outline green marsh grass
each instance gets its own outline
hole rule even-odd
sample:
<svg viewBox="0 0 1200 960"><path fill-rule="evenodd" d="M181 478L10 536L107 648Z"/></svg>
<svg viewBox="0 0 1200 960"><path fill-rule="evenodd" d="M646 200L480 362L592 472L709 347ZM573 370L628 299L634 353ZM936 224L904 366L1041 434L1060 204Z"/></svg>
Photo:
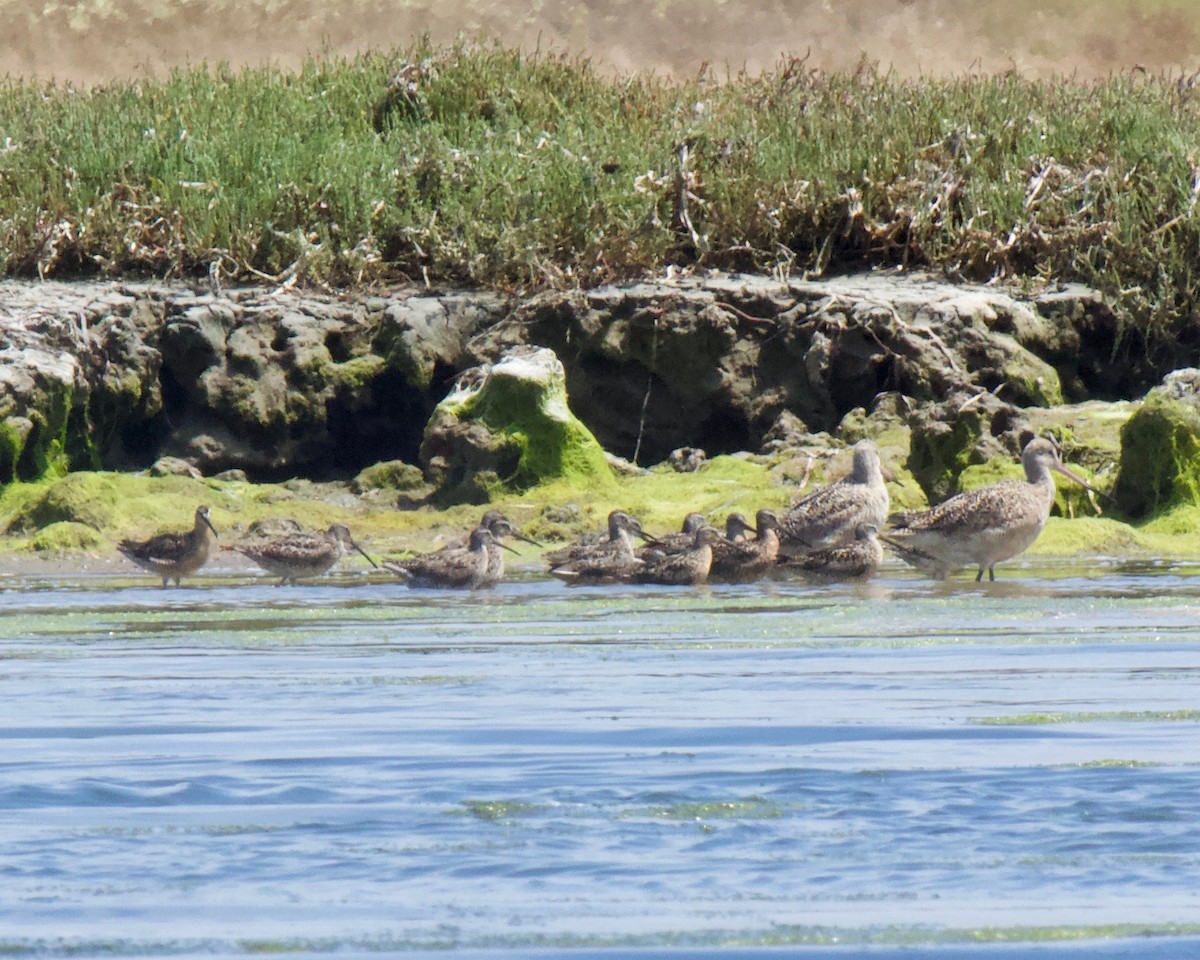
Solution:
<svg viewBox="0 0 1200 960"><path fill-rule="evenodd" d="M864 64L854 73L821 73L790 59L767 73L671 80L645 75L611 76L581 59L463 43L441 48L425 43L391 54L311 60L298 70L203 66L86 89L9 79L0 83L0 261L7 276L143 275L343 285L404 281L479 284L513 289L596 284L677 265L755 270L795 276L869 267L932 267L973 279L1078 280L1108 293L1126 321L1150 339L1187 335L1199 282L1200 92L1190 80L1134 73L1092 82L1002 75L907 79Z"/></svg>

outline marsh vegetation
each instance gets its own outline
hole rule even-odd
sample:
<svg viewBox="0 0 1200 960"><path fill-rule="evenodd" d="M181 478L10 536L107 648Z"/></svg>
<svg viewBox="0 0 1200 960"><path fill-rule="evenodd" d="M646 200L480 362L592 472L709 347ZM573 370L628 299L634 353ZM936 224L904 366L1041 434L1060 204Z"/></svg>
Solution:
<svg viewBox="0 0 1200 960"><path fill-rule="evenodd" d="M707 69L686 79L604 72L584 59L493 46L417 44L403 51L309 60L301 69L200 66L88 88L9 79L0 88L0 254L5 274L18 276L149 275L345 285L391 280L529 288L596 284L674 265L807 274L875 267L932 267L967 279L1079 280L1107 293L1126 320L1155 337L1195 337L1190 320L1198 289L1194 253L1200 243L1200 94L1191 78L1133 72L1092 81L999 75L911 79L863 61L855 71L825 72L793 57L762 73L725 75Z"/></svg>

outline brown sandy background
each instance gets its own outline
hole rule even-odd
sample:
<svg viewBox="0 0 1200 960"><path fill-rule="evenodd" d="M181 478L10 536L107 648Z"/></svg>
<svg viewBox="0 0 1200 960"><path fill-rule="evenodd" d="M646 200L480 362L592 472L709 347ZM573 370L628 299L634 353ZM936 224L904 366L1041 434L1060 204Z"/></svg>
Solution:
<svg viewBox="0 0 1200 960"><path fill-rule="evenodd" d="M812 66L830 69L853 67L864 55L905 75L938 75L1016 70L1028 75L1074 74L1086 78L1138 68L1184 74L1200 68L1200 3L1195 0L984 0L974 4L957 0L487 0L83 0L0 0L0 73L86 84L203 61L294 66L311 53L401 48L423 33L440 43L462 35L585 55L608 69L690 74L707 61L720 71L769 68L784 55L807 55Z"/></svg>

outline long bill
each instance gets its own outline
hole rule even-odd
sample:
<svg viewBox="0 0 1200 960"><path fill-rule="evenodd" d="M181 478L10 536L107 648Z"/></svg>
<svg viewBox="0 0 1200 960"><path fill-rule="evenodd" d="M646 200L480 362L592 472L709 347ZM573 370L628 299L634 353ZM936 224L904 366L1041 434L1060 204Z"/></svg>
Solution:
<svg viewBox="0 0 1200 960"><path fill-rule="evenodd" d="M1082 478L1060 462L1050 463L1050 469L1061 474L1090 492L1105 499L1107 502L1114 502L1114 498L1109 494L1096 488Z"/></svg>
<svg viewBox="0 0 1200 960"><path fill-rule="evenodd" d="M379 565L355 542L352 539L349 544L368 561L374 568L379 569Z"/></svg>

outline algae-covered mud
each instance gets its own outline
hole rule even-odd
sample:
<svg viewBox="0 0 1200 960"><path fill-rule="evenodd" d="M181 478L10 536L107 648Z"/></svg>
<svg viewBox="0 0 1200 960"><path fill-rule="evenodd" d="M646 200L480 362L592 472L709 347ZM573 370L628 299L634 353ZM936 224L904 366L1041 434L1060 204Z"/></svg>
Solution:
<svg viewBox="0 0 1200 960"><path fill-rule="evenodd" d="M1196 735L1199 579L1195 565L1138 568L1110 563L1024 567L999 584L934 584L891 569L865 587L744 586L678 591L648 587L567 590L540 579L469 597L362 582L351 575L286 591L234 574L167 593L132 576L10 576L0 588L0 685L6 705L0 797L0 950L12 956L378 955L382 952L592 958L796 955L847 958L1183 957L1198 947L1200 740Z"/></svg>

